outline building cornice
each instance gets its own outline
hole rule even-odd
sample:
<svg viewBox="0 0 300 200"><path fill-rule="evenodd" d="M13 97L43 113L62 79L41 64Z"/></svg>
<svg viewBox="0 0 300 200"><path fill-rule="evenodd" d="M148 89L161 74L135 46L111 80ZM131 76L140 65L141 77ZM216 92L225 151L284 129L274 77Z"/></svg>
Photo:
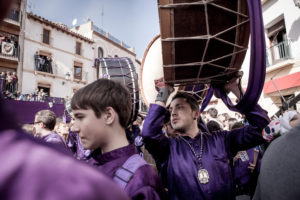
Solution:
<svg viewBox="0 0 300 200"><path fill-rule="evenodd" d="M49 26L59 31L61 31L78 39L80 39L86 42L91 44L95 42L94 41L80 34L75 32L70 29L65 25L64 25L57 23L53 22L42 17L34 14L32 13L27 13L27 15L28 19L32 19L41 23Z"/></svg>

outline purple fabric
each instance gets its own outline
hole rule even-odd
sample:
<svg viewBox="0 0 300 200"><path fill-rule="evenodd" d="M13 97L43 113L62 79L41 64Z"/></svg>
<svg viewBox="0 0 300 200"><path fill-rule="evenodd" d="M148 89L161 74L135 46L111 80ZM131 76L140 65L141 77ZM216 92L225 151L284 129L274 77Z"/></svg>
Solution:
<svg viewBox="0 0 300 200"><path fill-rule="evenodd" d="M79 160L87 160L89 155L90 155L91 151L86 149L84 149L78 134L70 131L69 134L69 138L67 144L67 145L73 153L75 157Z"/></svg>
<svg viewBox="0 0 300 200"><path fill-rule="evenodd" d="M159 105L151 104L149 110L148 114L145 120L142 132L147 150L151 153L158 165L161 175L169 190L170 199L204 199L208 200L219 199L235 199L233 177L229 160L235 155L237 151L248 149L264 142L260 131L268 124L269 120L266 112L257 105L251 112L246 113L246 117L251 125L245 127L241 129L237 129L230 132L226 131L219 131L214 134L204 133L203 148L203 155L202 159L204 168L207 169L210 175L210 179L208 184L200 184L197 177L197 172L199 168L198 161L191 151L189 147L183 140L178 137L174 139L165 137L162 133L163 121L167 110ZM185 138L193 147L198 155L200 154L200 134L193 139L186 137Z"/></svg>
<svg viewBox="0 0 300 200"><path fill-rule="evenodd" d="M116 182L124 189L125 189L128 183L129 183L137 169L138 169L144 165L148 164L147 163L141 156L137 154L133 154L133 155L129 157L121 167L116 171L114 176L113 179Z"/></svg>
<svg viewBox="0 0 300 200"><path fill-rule="evenodd" d="M53 111L56 115L56 117L61 117L61 119L64 115L65 108L64 104L53 104L53 108L50 108L48 103L43 102L29 101L24 101L8 100L4 100L4 101L8 107L9 106L16 114L19 121L23 124L30 124L34 123L35 114L39 111L42 110L47 109ZM70 121L69 117L67 115L67 121Z"/></svg>
<svg viewBox="0 0 300 200"><path fill-rule="evenodd" d="M211 86L210 87L203 102L201 107L200 112L203 112L208 105L213 95L214 88Z"/></svg>
<svg viewBox="0 0 300 200"><path fill-rule="evenodd" d="M219 98L220 97L230 110L238 112L244 113L248 110L252 109L257 103L260 97L264 85L266 70L266 50L264 32L263 20L261 8L261 0L247 0L250 20L251 42L251 52L249 73L248 84L247 89L243 97L237 105L233 105L231 101L228 97L225 91L221 88L213 88ZM208 97L208 103L212 95Z"/></svg>
<svg viewBox="0 0 300 200"><path fill-rule="evenodd" d="M125 188L125 192L133 199L147 199L151 200L160 199L168 199L164 188L159 178L152 167L149 165L144 165L137 170L132 178ZM95 166L102 171L107 175L113 179L115 173L125 162L128 158L136 153L134 145L130 145L101 155L101 150L99 149L91 153L91 157L88 162L90 164Z"/></svg>
<svg viewBox="0 0 300 200"><path fill-rule="evenodd" d="M65 142L62 137L55 132L52 132L42 137L42 141L43 140L46 142L57 144L67 148L67 146Z"/></svg>
<svg viewBox="0 0 300 200"><path fill-rule="evenodd" d="M250 160L244 161L243 162L240 158L235 162L234 167L234 177L235 183L239 186L243 186L249 183L251 176L256 175L259 173L261 161L261 156L259 153L257 160L257 162L255 170L256 174L252 173L251 172L249 168L248 169L249 163L253 163L254 157L254 149L256 148L253 148L246 151L248 155L249 159Z"/></svg>
<svg viewBox="0 0 300 200"><path fill-rule="evenodd" d="M5 80L6 79L0 78L0 96L2 94L4 86Z"/></svg>
<svg viewBox="0 0 300 200"><path fill-rule="evenodd" d="M0 167L0 199L5 200L64 200L68 199L77 200L88 199L86 200L109 199L128 199L122 190L114 183L101 173L78 161L58 149L55 149L53 144L46 144L40 140L32 137L18 129L12 114L2 100L0 100L0 158L1 162Z"/></svg>

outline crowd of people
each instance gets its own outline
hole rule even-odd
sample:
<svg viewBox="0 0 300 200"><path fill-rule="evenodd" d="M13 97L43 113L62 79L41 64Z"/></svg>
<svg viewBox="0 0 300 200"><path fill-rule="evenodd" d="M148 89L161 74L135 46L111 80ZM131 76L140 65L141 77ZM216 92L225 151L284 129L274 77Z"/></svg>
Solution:
<svg viewBox="0 0 300 200"><path fill-rule="evenodd" d="M128 127L126 123L130 115L130 102L119 103L120 96L124 99L130 99L125 89L115 82L104 79L95 82L78 91L72 99L70 113L73 119L70 123L56 117L51 110L42 110L36 114L34 124L27 124L22 127L25 131L49 143L55 143L73 154L78 160L82 160L99 169L121 185L132 199L167 199L167 191L163 188L168 188L169 199L211 199L239 199L260 199L254 196L256 190L264 153L272 141L285 133L275 126L276 122L270 123L265 111L258 106L254 108L260 112L262 116L258 116L248 113L235 113L233 118L226 113L220 115L213 106L200 114L197 110L197 101L190 95L183 93L176 94L173 98L174 105L170 104L167 111L162 105L165 101L158 96L156 103L151 105L146 120L141 116ZM191 197L188 189L184 187L186 183L178 181L180 185L174 188L174 182L177 176L182 177L189 170L197 169L194 164L188 165L181 169L177 164L192 161L182 159L182 154L194 153L196 158L203 138L207 140L205 147L214 152L210 155L205 149L206 154L205 159L201 165L208 171L206 183L197 182L190 186L199 192L204 184L213 194L200 193L195 197ZM293 126L300 124L300 115L295 111L289 111L281 118L276 119L286 132ZM201 140L194 131L195 136L189 136L184 133L185 124L190 117L182 115L190 104L190 108L196 108L189 124L195 123L197 132L204 133ZM140 161L141 157L133 159L133 156L149 152L154 159L149 160L144 157L148 162ZM215 171L206 164L207 156L215 159ZM136 166L134 170L126 168L123 164L127 161ZM132 172L130 176L122 171L117 171L121 167ZM172 145L183 149L174 154ZM216 146L217 151L210 148L212 144ZM224 144L220 143L220 139L229 142ZM213 143L209 144L211 138L213 138ZM149 166L155 166L155 171ZM227 176L223 173L225 167ZM200 189L195 186L200 183ZM177 169L182 171L178 175ZM214 183L209 186L207 182ZM190 145L184 145L185 141ZM150 183L151 189L147 189ZM172 178L168 177L174 173ZM221 148L217 145L225 146ZM155 172L159 172L160 177ZM176 128L178 123L180 127Z"/></svg>
<svg viewBox="0 0 300 200"><path fill-rule="evenodd" d="M21 101L25 101L40 102L44 102L48 103L52 102L53 103L58 103L63 104L69 99L68 95L66 98L50 97L49 98L49 94L46 92L45 92L43 88L39 89L38 88L32 93L28 94L24 94L19 91L13 93L7 90L3 91L2 94L3 98L6 99Z"/></svg>
<svg viewBox="0 0 300 200"><path fill-rule="evenodd" d="M0 91L3 93L8 96L12 96L16 94L17 92L18 76L17 78L16 72L12 72L8 71L6 72L1 72L0 75Z"/></svg>
<svg viewBox="0 0 300 200"><path fill-rule="evenodd" d="M299 149L300 114L296 111L287 111L280 118L270 121L266 111L257 104L240 111L242 115L231 118L226 114L219 115L215 109L210 109L201 115L197 100L188 93L180 92L172 97L170 104L166 103L174 89L170 85L160 84L155 102L151 103L143 125L139 127L140 121L130 125L131 107L131 94L121 83L106 79L99 79L77 91L72 98L68 111L72 119L70 123L60 119L51 110L42 110L36 113L33 124L22 126L25 131L31 133L33 137L21 130L10 109L0 97L0 199L9 200L46 200L85 199L89 200L104 199L118 200L137 199L170 199L232 200L247 195L256 200L282 200L299 199L300 174ZM231 81L221 89L234 94L240 101L242 93L237 81ZM154 159L157 171L144 160L138 152L142 144ZM9 3L0 0L0 20L9 9Z"/></svg>

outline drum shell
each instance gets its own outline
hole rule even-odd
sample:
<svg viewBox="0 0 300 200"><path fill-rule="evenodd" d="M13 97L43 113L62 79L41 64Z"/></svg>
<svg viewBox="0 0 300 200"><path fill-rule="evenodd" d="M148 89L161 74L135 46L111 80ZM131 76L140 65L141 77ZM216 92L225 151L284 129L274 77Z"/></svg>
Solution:
<svg viewBox="0 0 300 200"><path fill-rule="evenodd" d="M161 36L162 40L162 45L164 72L164 78L166 82L180 85L200 83L207 83L218 84L223 83L232 78L241 67L247 50L249 39L250 31L247 2L246 0L221 0L209 1L204 5L193 5L191 4L199 1L193 0L158 0ZM166 8L168 6L182 3L190 4L190 5ZM210 37L206 39L192 39L199 36L206 37ZM207 15L205 14L207 9Z"/></svg>
<svg viewBox="0 0 300 200"><path fill-rule="evenodd" d="M99 74L100 72L99 77L102 78L106 78L124 84L128 89L131 95L132 106L132 110L130 119L130 123L134 122L136 120L139 110L139 95L138 76L136 72L136 70L133 63L130 58L124 57L119 57L117 58L101 58L97 60L98 65L95 67L99 66L100 67Z"/></svg>

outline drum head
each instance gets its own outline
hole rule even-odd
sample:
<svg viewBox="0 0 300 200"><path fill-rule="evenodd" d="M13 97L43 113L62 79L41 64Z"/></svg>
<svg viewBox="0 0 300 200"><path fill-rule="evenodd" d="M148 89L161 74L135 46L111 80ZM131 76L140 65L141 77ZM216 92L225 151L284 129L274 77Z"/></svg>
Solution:
<svg viewBox="0 0 300 200"><path fill-rule="evenodd" d="M148 107L150 103L154 103L156 98L157 92L155 88L155 84L154 80L161 78L164 74L163 70L162 57L162 51L160 35L158 35L150 42L146 50L142 61L140 74L139 79L139 84L142 97ZM179 91L185 91L193 95L197 100L200 105L208 89L208 85L202 84L197 85L192 85L182 86L178 87L178 86L174 87L175 91L171 95L167 102L169 104L173 96Z"/></svg>

